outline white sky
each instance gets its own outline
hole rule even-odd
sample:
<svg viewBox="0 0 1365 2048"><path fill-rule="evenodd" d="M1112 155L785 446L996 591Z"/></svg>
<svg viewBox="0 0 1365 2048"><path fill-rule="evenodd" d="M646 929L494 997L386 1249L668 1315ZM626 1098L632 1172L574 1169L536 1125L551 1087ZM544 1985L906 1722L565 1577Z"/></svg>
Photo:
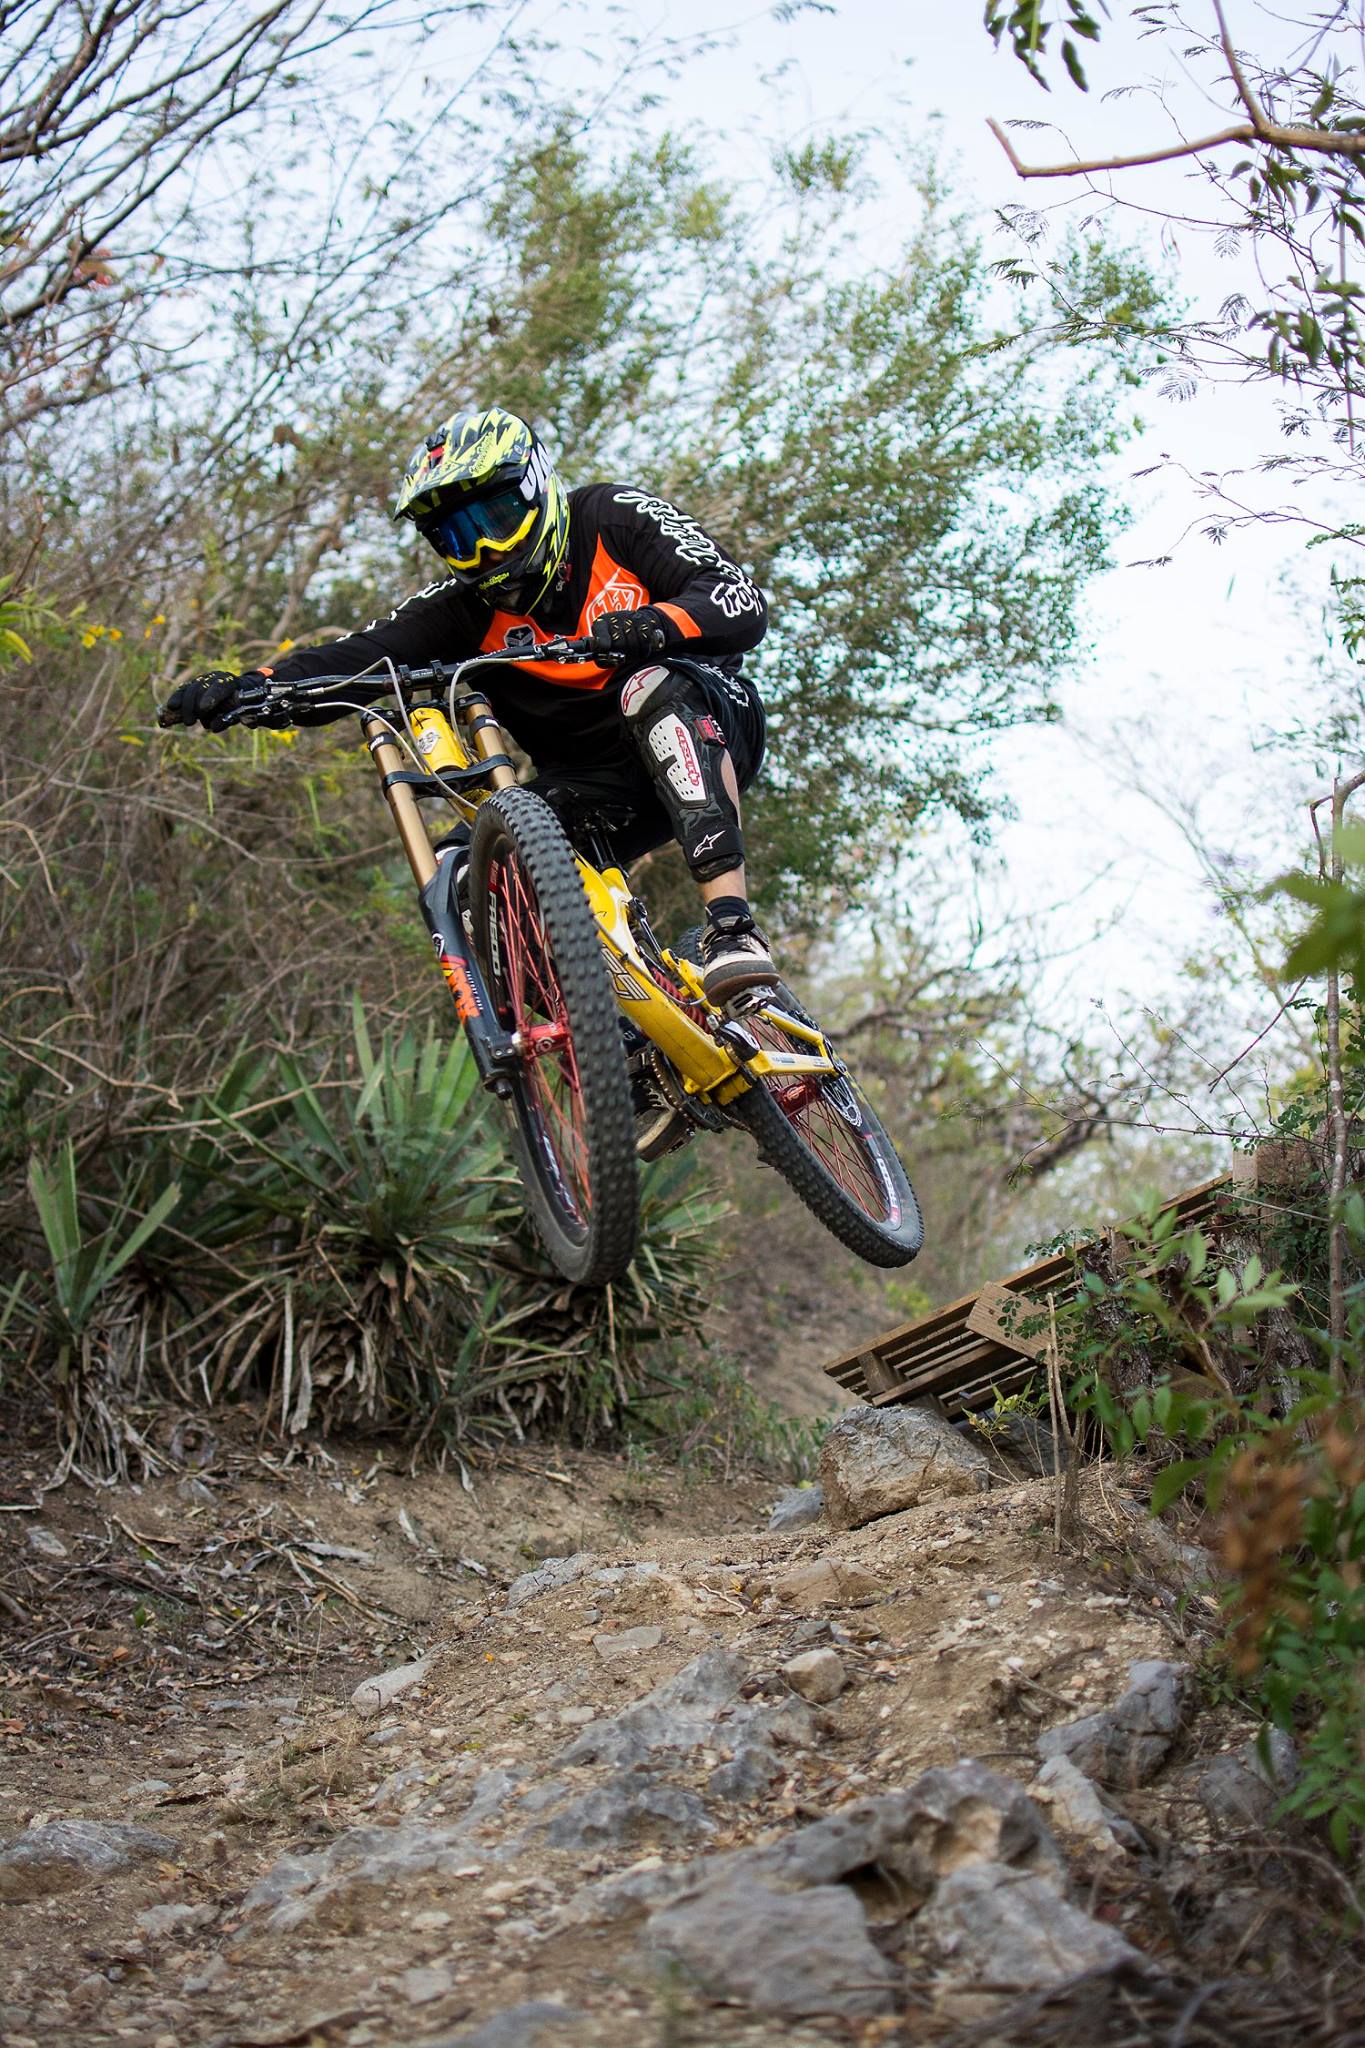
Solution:
<svg viewBox="0 0 1365 2048"><path fill-rule="evenodd" d="M1313 772L1251 745L1269 722L1312 713L1312 684L1304 679L1320 601L1285 594L1286 570L1321 588L1327 563L1284 526L1233 533L1220 548L1186 530L1207 515L1195 484L1172 472L1138 477L1166 454L1194 476L1232 471L1280 445L1273 390L1205 387L1184 403L1147 389L1139 403L1148 430L1113 463L1111 485L1137 517L1117 545L1117 566L1088 593L1094 657L1062 695L1066 725L995 740L991 765L1019 815L998 830L990 889L1003 910L1053 904L1086 891L1081 909L1056 921L1073 946L1045 984L1057 1020L1081 1019L1095 1002L1120 1013L1170 998L1183 960L1217 933L1208 892L1180 832L1129 785L1135 774L1170 803L1197 802L1213 840L1260 879L1273 877L1306 842L1302 805ZM1105 97L1107 86L1145 79L1163 62L1165 94L1189 133L1220 123L1164 41L1139 42L1124 17L1108 25L1099 52L1086 52L1093 91L1041 91L1009 54L995 52L981 22L981 0L841 0L792 13L739 0L661 0L627 9L602 0L514 0L490 10L484 30L548 31L561 45L550 74L556 99L609 92L613 111L631 114L619 71L622 40L630 33L715 41L709 50L640 84L639 128L693 134L716 171L740 183L761 175L773 142L870 127L936 136L962 196L989 222L998 206L1059 204L1076 186L1019 182L986 126L987 117L1058 121L1081 152L1106 153L1170 140L1170 117L1153 96ZM1236 254L1216 254L1210 237L1167 228L1161 209L1189 207L1192 189L1180 165L1133 172L1113 183L1126 204L1112 231L1167 258L1190 305L1212 311L1236 288L1255 289ZM1228 0L1232 32L1262 50L1276 30L1259 0ZM476 42L465 25L429 52L423 69L464 74ZM863 237L869 261L893 248L901 227L890 195ZM1061 137L1040 132L1015 136L1025 157L1066 155ZM1093 921L1109 928L1077 952L1075 936ZM1192 20L1211 13L1207 0L1189 0ZM1138 566L1175 549L1168 567Z"/></svg>
<svg viewBox="0 0 1365 2048"><path fill-rule="evenodd" d="M1218 840L1268 878L1303 841L1303 772L1249 748L1247 733L1308 699L1285 679L1302 672L1305 614L1280 589L1287 565L1320 578L1325 565L1281 527L1234 534L1218 549L1196 533L1158 570L1134 565L1171 549L1202 509L1194 487L1173 475L1135 480L1162 453L1196 473L1228 471L1278 444L1278 425L1270 390L1205 389L1186 403L1145 392L1140 403L1149 431L1114 464L1113 485L1139 516L1118 545L1118 564L1089 594L1096 652L1084 675L1064 694L1067 728L1025 733L996 742L997 770L1020 815L998 833L1001 902L1053 903L1104 870L1082 914L1120 918L1119 927L1058 969L1054 995L1064 1006L1163 1000L1181 959L1212 928L1207 896L1182 837L1143 799L1128 792L1108 730L1117 723L1143 777L1171 799L1198 798ZM1104 152L1168 139L1167 119L1153 100L1102 98L1105 83L1147 74L1161 53L1117 24L1091 62L1092 94L1042 93L1011 57L994 52L982 26L980 0L851 0L780 23L766 8L741 21L733 0L695 0L695 5L633 10L629 20L675 33L732 30L721 45L660 86L661 107L642 116L649 125L697 126L722 140L718 168L740 179L776 138L904 120L925 128L932 118L965 193L987 217L998 205L1055 203L1065 188L1018 181L986 127L986 117L1063 120L1079 148ZM1186 298L1207 310L1247 279L1202 236L1167 233L1164 244ZM1132 173L1117 189L1138 206L1191 203L1177 168ZM1168 84L1194 126L1208 115L1194 82L1173 72ZM1232 26L1263 43L1256 0L1232 0ZM1133 212L1115 230L1159 247L1160 220ZM579 10L596 40L621 14L595 0ZM1021 153L1061 156L1055 136L1019 136Z"/></svg>

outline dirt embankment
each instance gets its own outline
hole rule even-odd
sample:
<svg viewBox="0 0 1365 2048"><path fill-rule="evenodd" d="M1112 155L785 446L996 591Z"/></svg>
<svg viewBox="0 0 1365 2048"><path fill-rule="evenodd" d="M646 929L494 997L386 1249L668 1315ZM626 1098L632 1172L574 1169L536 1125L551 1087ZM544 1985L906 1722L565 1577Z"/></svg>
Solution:
<svg viewBox="0 0 1365 2048"><path fill-rule="evenodd" d="M0 1871L6 1969L0 2024L5 2045L133 2041L157 2048L314 2043L647 2048L706 2044L947 2039L981 2023L976 1991L1022 1965L982 1951L955 1963L951 1926L924 1932L956 1859L1034 1887L1066 1968L1072 1936L1123 1974L1127 1942L1156 1969L1215 1974L1262 1914L1263 1894L1190 1791L1200 1762L1248 1734L1226 1711L1201 1707L1156 1782L1123 1795L1117 1837L1076 1835L1055 1806L1029 1804L1040 1730L1114 1701L1135 1659L1188 1660L1198 1620L1111 1486L1088 1499L1089 1554L1060 1561L1051 1548L1051 1488L1039 1480L918 1507L851 1532L765 1532L774 1487L701 1485L590 1454L522 1449L491 1472L404 1477L364 1451L293 1469L219 1444L198 1472L94 1499L68 1492L3 1519L6 1665ZM349 1704L358 1682L428 1652L425 1675L374 1713ZM1289 1922L1258 1937L1262 1955L1295 1936ZM23 1503L33 1483L16 1468L7 1498ZM990 1779L953 1776L970 1757Z"/></svg>

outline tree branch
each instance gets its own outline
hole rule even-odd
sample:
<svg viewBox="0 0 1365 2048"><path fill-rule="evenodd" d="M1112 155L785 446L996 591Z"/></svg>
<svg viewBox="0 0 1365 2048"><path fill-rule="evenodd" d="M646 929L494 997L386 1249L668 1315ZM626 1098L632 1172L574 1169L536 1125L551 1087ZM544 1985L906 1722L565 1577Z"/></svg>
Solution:
<svg viewBox="0 0 1365 2048"><path fill-rule="evenodd" d="M989 116L987 124L1000 143L1017 175L1022 179L1062 177L1123 170L1199 155L1232 142L1260 144L1268 147L1353 158L1365 155L1365 131L1346 132L1286 126L1268 121L1262 113L1261 119L1238 123L1192 141L1182 142L1144 152L1107 158L1075 159L1055 165L1024 164L999 121Z"/></svg>

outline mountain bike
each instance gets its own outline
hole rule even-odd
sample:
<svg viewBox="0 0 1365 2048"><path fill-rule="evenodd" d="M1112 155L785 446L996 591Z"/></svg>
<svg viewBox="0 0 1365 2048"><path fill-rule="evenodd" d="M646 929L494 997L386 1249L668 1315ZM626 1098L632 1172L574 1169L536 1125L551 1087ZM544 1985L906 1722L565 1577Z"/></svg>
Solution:
<svg viewBox="0 0 1365 2048"><path fill-rule="evenodd" d="M722 1010L707 1002L695 944L663 945L611 849L609 818L587 815L569 834L532 785L521 785L488 698L465 680L480 667L521 660L602 661L586 640L560 640L411 669L387 663L387 696L365 704L346 697L362 678L327 676L252 685L223 724L277 724L323 700L355 711L418 891L422 913L482 1083L510 1108L512 1146L533 1219L553 1264L571 1281L602 1286L624 1272L636 1248L639 1214L632 1078L644 1077L677 1112L685 1135L739 1125L822 1224L865 1261L887 1267L910 1263L923 1242L920 1210L902 1163L878 1118L825 1033L783 983L749 992ZM438 803L468 827L467 859L433 844L422 810Z"/></svg>

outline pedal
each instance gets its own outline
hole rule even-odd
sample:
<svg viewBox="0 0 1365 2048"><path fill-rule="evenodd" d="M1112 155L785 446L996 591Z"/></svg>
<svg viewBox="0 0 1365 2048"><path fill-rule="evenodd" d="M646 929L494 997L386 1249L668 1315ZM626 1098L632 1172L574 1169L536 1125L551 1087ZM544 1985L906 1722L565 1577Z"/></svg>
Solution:
<svg viewBox="0 0 1365 2048"><path fill-rule="evenodd" d="M778 1000L778 990L774 984L758 984L741 991L723 1005L725 1015L737 1018L760 1011Z"/></svg>

